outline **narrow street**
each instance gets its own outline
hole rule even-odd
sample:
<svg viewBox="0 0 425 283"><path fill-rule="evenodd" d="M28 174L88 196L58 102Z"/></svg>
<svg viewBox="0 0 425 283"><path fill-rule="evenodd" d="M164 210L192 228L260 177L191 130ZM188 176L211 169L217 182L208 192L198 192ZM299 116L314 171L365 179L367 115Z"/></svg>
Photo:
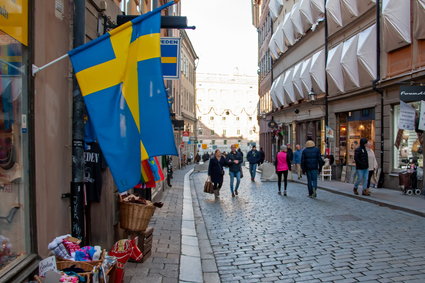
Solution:
<svg viewBox="0 0 425 283"><path fill-rule="evenodd" d="M424 240L425 230L425 218L358 200L319 190L317 199L307 198L307 189L303 184L288 183L288 197L277 195L277 182L261 183L258 175L255 183L251 182L248 171L245 170L238 196L233 199L230 194L228 173L226 173L220 199L215 200L213 195L203 193L203 186L207 173L194 173L192 177L202 214L217 266L221 282L255 282L264 281L299 282L424 282L425 276L423 269L425 250Z"/></svg>

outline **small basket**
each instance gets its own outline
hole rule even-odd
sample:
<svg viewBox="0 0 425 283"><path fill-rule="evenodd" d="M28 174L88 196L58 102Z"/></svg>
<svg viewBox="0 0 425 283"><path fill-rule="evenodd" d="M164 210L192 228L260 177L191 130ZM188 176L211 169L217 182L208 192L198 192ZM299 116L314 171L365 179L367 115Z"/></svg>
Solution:
<svg viewBox="0 0 425 283"><path fill-rule="evenodd" d="M67 259L66 259L59 257L56 256L56 260L60 262L80 262L87 263L93 266L93 267L96 266L101 265L105 258L106 253L107 254L106 250L102 250L101 256L100 256L99 260L95 261L75 261Z"/></svg>
<svg viewBox="0 0 425 283"><path fill-rule="evenodd" d="M58 261L56 262L57 268L58 270L62 270L73 266L77 268L81 268L84 272L80 273L78 273L78 275L83 276L87 279L86 283L90 283L90 281L93 269L93 265L90 264L86 262L76 261Z"/></svg>
<svg viewBox="0 0 425 283"><path fill-rule="evenodd" d="M132 203L128 202L120 201L120 225L122 229L133 231L145 231L150 221L150 220L154 213L156 207L152 203L144 204Z"/></svg>

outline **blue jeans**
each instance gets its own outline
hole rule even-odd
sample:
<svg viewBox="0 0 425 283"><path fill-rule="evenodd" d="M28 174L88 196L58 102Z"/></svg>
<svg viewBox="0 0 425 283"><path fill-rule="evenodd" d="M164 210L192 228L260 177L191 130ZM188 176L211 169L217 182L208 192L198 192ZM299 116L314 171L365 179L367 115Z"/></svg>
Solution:
<svg viewBox="0 0 425 283"><path fill-rule="evenodd" d="M250 162L249 167L250 174L252 179L255 179L257 166L256 162L255 164L251 164Z"/></svg>
<svg viewBox="0 0 425 283"><path fill-rule="evenodd" d="M307 180L308 191L310 196L313 194L315 188L316 190L317 188L317 182L318 174L318 170L306 170Z"/></svg>
<svg viewBox="0 0 425 283"><path fill-rule="evenodd" d="M367 186L368 174L369 174L368 169L356 169L357 179L353 187L357 189L360 183L362 183L362 189L365 190L366 190Z"/></svg>
<svg viewBox="0 0 425 283"><path fill-rule="evenodd" d="M230 179L230 189L233 194L234 190L234 178L236 177L237 180L235 190L238 190L240 183L240 171L236 172L233 172L229 171Z"/></svg>

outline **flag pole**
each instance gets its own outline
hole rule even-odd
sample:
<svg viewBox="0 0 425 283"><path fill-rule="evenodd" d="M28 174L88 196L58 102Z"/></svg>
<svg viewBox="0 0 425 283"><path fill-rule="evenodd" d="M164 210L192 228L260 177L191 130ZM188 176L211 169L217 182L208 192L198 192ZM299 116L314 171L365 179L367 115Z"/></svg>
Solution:
<svg viewBox="0 0 425 283"><path fill-rule="evenodd" d="M65 54L61 56L44 65L40 67L37 67L34 63L32 66L32 76L35 76L35 74L44 69L66 58L67 56L68 58L68 54Z"/></svg>

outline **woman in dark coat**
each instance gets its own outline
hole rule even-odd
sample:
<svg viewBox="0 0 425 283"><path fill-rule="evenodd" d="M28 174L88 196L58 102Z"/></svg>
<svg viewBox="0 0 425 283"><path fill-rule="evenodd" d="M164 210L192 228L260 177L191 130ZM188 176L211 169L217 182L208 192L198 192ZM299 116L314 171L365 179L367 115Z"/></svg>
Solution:
<svg viewBox="0 0 425 283"><path fill-rule="evenodd" d="M208 175L210 178L214 186L214 193L217 198L219 195L219 191L222 186L223 180L225 162L225 158L224 157L223 158L219 149L218 148L215 152L214 157L210 159L208 170Z"/></svg>

